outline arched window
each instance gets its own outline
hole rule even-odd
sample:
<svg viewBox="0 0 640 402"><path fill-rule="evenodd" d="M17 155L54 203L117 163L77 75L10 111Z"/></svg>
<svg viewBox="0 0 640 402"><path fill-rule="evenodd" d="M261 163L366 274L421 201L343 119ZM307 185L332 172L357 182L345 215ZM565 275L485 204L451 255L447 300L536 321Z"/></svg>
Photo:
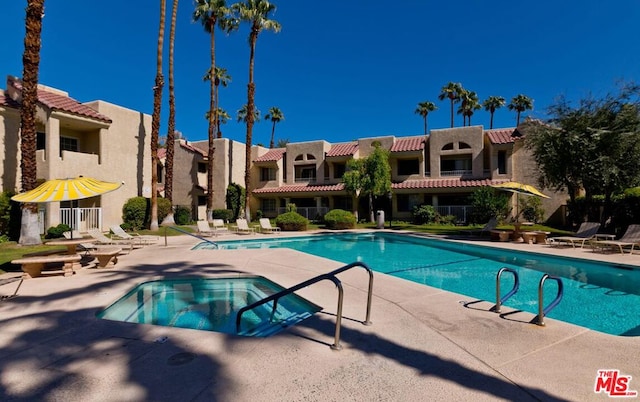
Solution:
<svg viewBox="0 0 640 402"><path fill-rule="evenodd" d="M304 156L305 155L301 154L295 157L295 161L299 161L303 160Z"/></svg>
<svg viewBox="0 0 640 402"><path fill-rule="evenodd" d="M449 143L445 145L442 148L442 150L453 150L454 146L454 144L453 143Z"/></svg>
<svg viewBox="0 0 640 402"><path fill-rule="evenodd" d="M458 146L460 150L461 149L469 149L472 147L468 144L463 142L459 142Z"/></svg>
<svg viewBox="0 0 640 402"><path fill-rule="evenodd" d="M307 154L306 156L307 160L315 160L316 158L311 154Z"/></svg>

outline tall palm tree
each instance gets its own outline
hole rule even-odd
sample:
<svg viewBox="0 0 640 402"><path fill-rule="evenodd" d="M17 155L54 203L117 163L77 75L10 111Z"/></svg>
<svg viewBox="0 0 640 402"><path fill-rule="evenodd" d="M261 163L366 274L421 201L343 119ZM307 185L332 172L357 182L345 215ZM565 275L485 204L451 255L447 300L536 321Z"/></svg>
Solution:
<svg viewBox="0 0 640 402"><path fill-rule="evenodd" d="M234 4L233 8L238 14L240 19L251 24L249 36L250 54L249 69L248 92L246 123L247 128L246 135L245 180L246 197L245 200L245 211L246 219L250 221L250 210L251 182L250 177L252 132L254 121L255 95L254 70L255 48L259 33L263 30L270 30L276 32L280 32L281 26L277 21L269 19L269 15L273 13L276 9L275 5L266 0L247 0L243 3Z"/></svg>
<svg viewBox="0 0 640 402"><path fill-rule="evenodd" d="M455 127L454 126L454 104L460 100L459 96L463 89L461 83L450 82L441 88L441 92L438 96L439 100L449 99L451 107L451 128Z"/></svg>
<svg viewBox="0 0 640 402"><path fill-rule="evenodd" d="M423 101L425 102L420 102L414 112L419 115L423 117L424 121L424 135L426 136L428 132L427 127L427 118L429 113L434 111L438 109L436 105L432 102L428 101Z"/></svg>
<svg viewBox="0 0 640 402"><path fill-rule="evenodd" d="M152 186L151 193L151 217L150 230L158 230L157 192L158 182L158 171L157 167L159 162L157 153L160 122L162 92L164 84L164 79L162 71L163 61L163 44L164 40L166 0L160 0L160 20L157 44L156 73L154 91L154 99L152 119L151 146L151 160L152 158L151 169Z"/></svg>
<svg viewBox="0 0 640 402"><path fill-rule="evenodd" d="M475 91L470 91L463 89L460 94L460 98L461 104L458 109L457 113L463 115L463 126L471 126L471 118L475 111L481 108L477 94Z"/></svg>
<svg viewBox="0 0 640 402"><path fill-rule="evenodd" d="M284 119L284 115L282 111L277 107L271 107L268 112L265 116L265 120L270 120L272 123L272 128L270 144L270 148L274 148L274 136L276 124Z"/></svg>
<svg viewBox="0 0 640 402"><path fill-rule="evenodd" d="M237 121L247 123L249 119L248 118L248 107L245 103L237 112ZM261 117L261 113L259 109L255 108L254 107L253 114L253 119L254 123L259 121Z"/></svg>
<svg viewBox="0 0 640 402"><path fill-rule="evenodd" d="M24 42L22 88L22 102L20 111L21 161L22 191L28 191L36 188L37 173L36 150L36 105L38 101L37 91L40 57L42 21L44 14L44 0L28 0L26 11L25 25L26 29ZM37 205L28 203L22 205L22 217L19 243L23 245L29 245L42 244L39 234L38 215Z"/></svg>
<svg viewBox="0 0 640 402"><path fill-rule="evenodd" d="M170 30L169 45L169 106L168 129L166 145L165 180L165 198L168 199L173 208L172 188L173 180L174 145L175 139L175 103L174 80L174 53L175 35L177 14L178 4L179 0L173 0ZM172 207L162 224L175 224L173 213Z"/></svg>
<svg viewBox="0 0 640 402"><path fill-rule="evenodd" d="M522 94L519 94L511 99L511 103L507 106L509 110L516 110L517 114L517 126L519 125L521 113L527 110L532 110L533 106L533 100L527 96Z"/></svg>
<svg viewBox="0 0 640 402"><path fill-rule="evenodd" d="M231 118L229 114L223 109L218 107L217 112L217 122L218 134L218 138L222 138L222 134L221 127L222 124L226 124Z"/></svg>
<svg viewBox="0 0 640 402"><path fill-rule="evenodd" d="M490 129L494 128L493 127L494 114L496 110L504 106L505 106L505 99L500 96L489 96L482 104L485 110L490 112Z"/></svg>
<svg viewBox="0 0 640 402"><path fill-rule="evenodd" d="M222 68L216 66L214 75L211 69L207 71L207 72L203 78L204 81L210 81L213 77L215 89L215 104L219 110L219 86L227 87L231 80L231 76L227 72L226 68ZM217 138L221 138L221 131L218 126L217 134ZM218 121L216 118L216 122ZM209 114L206 115L209 116ZM215 113L214 116L215 119Z"/></svg>
<svg viewBox="0 0 640 402"><path fill-rule="evenodd" d="M238 26L230 15L230 10L226 5L226 0L196 0L193 15L193 21L200 21L204 28L205 32L210 33L210 63L209 74L216 71L215 46L215 30L216 26L228 32L233 30ZM217 121L216 111L217 112L215 79L209 79L210 83L210 100L209 111L214 112L209 114L208 137L208 151L207 188L207 219L212 220L213 202L213 175L214 135L215 131L214 126Z"/></svg>

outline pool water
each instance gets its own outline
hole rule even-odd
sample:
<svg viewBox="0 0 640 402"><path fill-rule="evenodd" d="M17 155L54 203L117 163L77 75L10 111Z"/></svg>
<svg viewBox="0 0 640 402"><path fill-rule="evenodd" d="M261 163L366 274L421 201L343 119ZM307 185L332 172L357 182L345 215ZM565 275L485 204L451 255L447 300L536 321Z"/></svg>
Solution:
<svg viewBox="0 0 640 402"><path fill-rule="evenodd" d="M114 303L97 314L99 318L118 321L196 329L236 334L236 318L238 310L285 288L261 276L250 276L246 277L165 280L151 281L140 284ZM275 315L271 317L273 301L245 312L242 316L240 335L253 336L269 336L301 321L321 310L318 306L292 293L279 299Z"/></svg>
<svg viewBox="0 0 640 402"><path fill-rule="evenodd" d="M610 264L570 258L550 256L536 253L505 250L459 242L387 233L376 232L364 234L337 234L284 238L217 242L220 249L272 248L290 248L345 263L359 261L367 263L373 270L434 287L495 303L496 275L500 268L508 267L517 271L520 278L520 290L504 304L509 307L537 314L538 310L538 285L544 273L561 277L564 285L564 296L559 305L546 316L613 335L640 336L640 268L622 264ZM552 301L557 293L557 283L547 280L544 289L545 305ZM513 285L513 276L503 275L501 286L503 296ZM206 248L212 245L200 244L195 248Z"/></svg>

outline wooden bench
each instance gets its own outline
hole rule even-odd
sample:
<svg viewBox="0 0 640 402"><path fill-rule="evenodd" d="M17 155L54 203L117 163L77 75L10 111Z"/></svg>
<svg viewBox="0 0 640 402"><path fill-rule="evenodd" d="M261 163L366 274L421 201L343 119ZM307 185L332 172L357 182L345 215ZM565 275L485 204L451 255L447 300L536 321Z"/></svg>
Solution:
<svg viewBox="0 0 640 402"><path fill-rule="evenodd" d="M98 268L104 268L110 265L112 266L116 264L118 260L117 257L122 251L122 247L100 247L90 252L89 255L95 257L98 261Z"/></svg>
<svg viewBox="0 0 640 402"><path fill-rule="evenodd" d="M21 265L22 271L26 272L22 277L31 278L41 276L42 271L46 264L57 263L63 263L64 277L71 276L75 273L73 267L75 263L81 261L81 256L77 254L73 255L65 254L58 254L56 255L45 255L24 257L19 259L13 260L10 262L13 264Z"/></svg>

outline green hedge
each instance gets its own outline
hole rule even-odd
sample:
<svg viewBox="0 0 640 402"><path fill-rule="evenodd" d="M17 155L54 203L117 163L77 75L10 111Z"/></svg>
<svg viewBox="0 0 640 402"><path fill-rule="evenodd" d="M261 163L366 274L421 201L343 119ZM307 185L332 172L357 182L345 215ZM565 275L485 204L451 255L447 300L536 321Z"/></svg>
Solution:
<svg viewBox="0 0 640 402"><path fill-rule="evenodd" d="M277 226L284 231L303 231L307 230L309 222L306 218L296 212L288 212L278 216L275 221Z"/></svg>
<svg viewBox="0 0 640 402"><path fill-rule="evenodd" d="M324 217L324 221L327 228L332 229L338 230L345 229L351 229L355 228L356 223L356 219L353 213L340 209L335 209L328 212Z"/></svg>

